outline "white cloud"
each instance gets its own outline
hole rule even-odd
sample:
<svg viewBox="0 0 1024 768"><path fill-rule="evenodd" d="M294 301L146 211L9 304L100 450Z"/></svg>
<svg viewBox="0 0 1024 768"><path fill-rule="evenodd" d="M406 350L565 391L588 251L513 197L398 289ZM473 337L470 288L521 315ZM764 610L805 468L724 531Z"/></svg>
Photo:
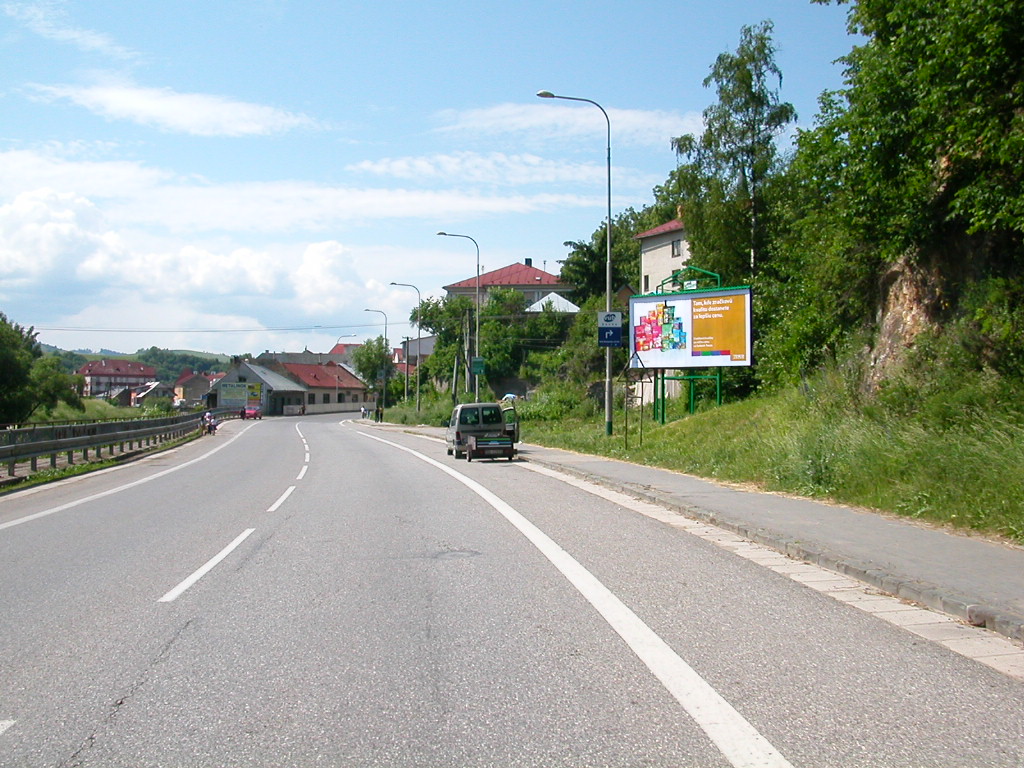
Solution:
<svg viewBox="0 0 1024 768"><path fill-rule="evenodd" d="M43 100L65 99L108 119L126 120L171 132L202 136L223 136L234 137L277 134L300 128L319 128L317 121L303 114L289 112L262 105L236 101L219 96L199 93L180 93L168 88L149 88L126 82L108 82L91 85L30 85L31 89Z"/></svg>
<svg viewBox="0 0 1024 768"><path fill-rule="evenodd" d="M45 188L17 195L9 204L0 206L0 273L5 279L30 283L54 275L66 278L69 274L79 272L81 265L95 259L105 261L116 257L123 249L119 236L105 228L99 209L88 200L70 193ZM87 270L79 275L87 279L89 275Z"/></svg>
<svg viewBox="0 0 1024 768"><path fill-rule="evenodd" d="M432 185L445 184L482 187L518 187L563 185L581 189L604 189L607 170L606 165L592 162L584 163L547 159L534 154L477 153L465 151L448 154L386 158L364 161L347 166L347 171ZM663 182L663 177L639 172L632 168L616 166L613 170L616 189L647 193L655 185Z"/></svg>
<svg viewBox="0 0 1024 768"><path fill-rule="evenodd" d="M289 279L293 287L297 304L310 316L340 311L365 294L365 287L360 283L348 250L336 241L309 244L304 250L299 261L289 272Z"/></svg>
<svg viewBox="0 0 1024 768"><path fill-rule="evenodd" d="M80 153L81 145L50 144L38 149L25 149L0 152L0 199L13 197L27 190L47 187L91 198L133 197L146 194L157 185L174 179L174 174L130 161L100 161L69 158Z"/></svg>
<svg viewBox="0 0 1024 768"><path fill-rule="evenodd" d="M702 117L697 113L682 113L660 110L635 110L604 107L608 115L608 123L597 108L587 104L548 103L543 104L521 104L509 103L486 108L460 111L448 110L439 113L438 118L443 124L438 130L442 132L472 135L488 135L517 134L537 136L546 140L554 138L570 139L581 136L606 135L610 121L613 147L619 143L666 148L672 137L702 131Z"/></svg>
<svg viewBox="0 0 1024 768"><path fill-rule="evenodd" d="M606 171L603 166L549 160L534 154L511 155L497 152L485 154L469 152L416 157L412 156L365 161L348 166L347 170L406 180L414 180L432 183L438 182L514 186L571 182L588 184L602 182Z"/></svg>
<svg viewBox="0 0 1024 768"><path fill-rule="evenodd" d="M114 59L128 61L137 58L137 53L116 43L106 35L91 30L76 28L67 24L64 3L51 0L47 2L8 2L3 5L3 12L20 22L37 35L54 41L71 44L83 51L99 53Z"/></svg>
<svg viewBox="0 0 1024 768"><path fill-rule="evenodd" d="M493 215L595 206L599 192L587 196L569 193L499 194L456 189L419 189L329 186L310 182L282 181L217 184L183 180L171 173L132 162L69 160L52 151L17 150L0 153L0 200L14 198L27 189L53 188L89 199L102 208L105 218L119 227L153 227L160 231L182 233L235 231L251 233L321 231L355 223L401 219L433 220L470 215ZM477 176L483 180L488 172L502 174L502 162L484 157L479 163L469 157L463 162L478 165ZM540 162L537 173L570 178L573 168ZM577 169L584 184L599 188L583 169ZM410 158L405 165L416 166L419 161ZM528 165L516 172L526 176Z"/></svg>
<svg viewBox="0 0 1024 768"><path fill-rule="evenodd" d="M454 216L524 213L576 207L593 207L596 199L573 194L491 195L457 190L425 190L335 187L303 182L284 181L197 186L188 185L160 186L146 195L112 203L107 210L110 216L135 225L161 227L172 232L220 231L259 232L323 231L347 224L400 219L436 220Z"/></svg>
<svg viewBox="0 0 1024 768"><path fill-rule="evenodd" d="M242 351L261 351L265 348L295 349L295 338L288 335L268 332L258 319L243 312L235 313L214 305L184 302L177 298L154 298L125 292L118 284L104 292L95 294L89 303L61 317L58 322L36 325L41 341L67 349L91 348L97 351L102 347L121 352L133 352L140 348L154 345L171 349L189 349L231 353Z"/></svg>
<svg viewBox="0 0 1024 768"><path fill-rule="evenodd" d="M130 289L136 294L154 297L177 296L192 300L234 295L263 296L271 294L284 280L285 266L265 252L247 248L233 248L220 253L189 242L173 250L158 252L122 249L118 251L96 252L82 263L77 273L85 279L104 279Z"/></svg>

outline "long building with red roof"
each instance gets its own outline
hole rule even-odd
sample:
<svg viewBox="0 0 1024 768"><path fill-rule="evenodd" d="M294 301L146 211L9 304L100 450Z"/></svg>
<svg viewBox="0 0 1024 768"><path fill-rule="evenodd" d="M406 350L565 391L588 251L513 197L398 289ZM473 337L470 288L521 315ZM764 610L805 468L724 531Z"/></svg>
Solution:
<svg viewBox="0 0 1024 768"><path fill-rule="evenodd" d="M552 293L563 295L570 293L575 287L562 282L559 277L532 266L532 259L526 259L524 263L517 263L495 270L481 274L479 278L480 301L485 304L488 292L492 289L512 289L524 294L527 300L527 304L531 304ZM478 279L474 276L443 287L449 296L466 296L475 300Z"/></svg>
<svg viewBox="0 0 1024 768"><path fill-rule="evenodd" d="M368 401L365 384L344 366L331 362L323 364L282 363L281 366L292 379L306 387L307 406L326 406L332 404L363 403ZM312 410L334 410L317 408Z"/></svg>
<svg viewBox="0 0 1024 768"><path fill-rule="evenodd" d="M77 374L83 376L85 384L83 394L87 397L99 397L119 389L140 386L157 380L157 373L155 367L136 361L121 359L92 360L79 368Z"/></svg>

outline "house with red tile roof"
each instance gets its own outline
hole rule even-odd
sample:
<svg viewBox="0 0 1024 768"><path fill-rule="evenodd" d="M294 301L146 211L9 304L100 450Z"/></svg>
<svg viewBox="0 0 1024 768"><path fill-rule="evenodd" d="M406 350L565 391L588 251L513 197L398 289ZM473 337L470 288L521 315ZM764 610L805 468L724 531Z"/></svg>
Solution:
<svg viewBox="0 0 1024 768"><path fill-rule="evenodd" d="M116 390L137 387L157 380L157 373L154 367L135 361L120 359L102 359L88 362L77 370L77 374L82 376L85 381L83 395L87 397L101 397Z"/></svg>
<svg viewBox="0 0 1024 768"><path fill-rule="evenodd" d="M517 263L479 275L479 284L480 300L482 304L486 303L488 292L494 289L513 289L525 295L528 306L551 293L562 295L570 293L575 287L562 282L559 277L532 266L532 259L526 258L523 264ZM477 278L474 276L443 287L448 296L466 296L475 301L477 287Z"/></svg>
<svg viewBox="0 0 1024 768"><path fill-rule="evenodd" d="M215 383L225 375L221 373L200 372L189 369L184 369L173 384L174 396L176 400L188 406L194 406L202 403Z"/></svg>

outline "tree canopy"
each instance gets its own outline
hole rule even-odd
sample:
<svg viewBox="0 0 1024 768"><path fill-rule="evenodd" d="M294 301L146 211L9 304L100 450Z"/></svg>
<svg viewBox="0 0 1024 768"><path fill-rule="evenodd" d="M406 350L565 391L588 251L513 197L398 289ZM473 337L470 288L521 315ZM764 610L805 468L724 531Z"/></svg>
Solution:
<svg viewBox="0 0 1024 768"><path fill-rule="evenodd" d="M704 82L705 88L714 85L718 100L704 110L705 129L701 136L685 135L672 140L672 146L683 162L662 189L662 194L676 195L697 245L695 253L712 259L715 272L753 275L766 239L761 220L765 206L763 187L770 174L776 170L778 161L776 138L797 116L793 105L779 100L782 73L775 61L775 47L771 38L772 22L765 21L754 27L744 26L736 53L720 53ZM748 256L749 269L741 269L743 253Z"/></svg>
<svg viewBox="0 0 1024 768"><path fill-rule="evenodd" d="M44 357L33 328L26 329L19 325L10 322L4 314L0 312L0 423L9 424L21 423L27 420L40 408L52 408L62 401L76 408L83 408L80 397L81 378L63 373L58 359L54 357Z"/></svg>

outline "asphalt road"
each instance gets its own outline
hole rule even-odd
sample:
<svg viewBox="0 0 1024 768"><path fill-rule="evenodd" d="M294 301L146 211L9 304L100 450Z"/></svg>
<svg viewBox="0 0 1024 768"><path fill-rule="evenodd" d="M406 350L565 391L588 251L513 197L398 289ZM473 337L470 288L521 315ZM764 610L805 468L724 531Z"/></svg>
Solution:
<svg viewBox="0 0 1024 768"><path fill-rule="evenodd" d="M1021 766L1024 762L1023 684L621 503L518 461L455 461L436 440L323 416L226 423L217 435L125 467L0 498L0 763L4 766L619 766Z"/></svg>

